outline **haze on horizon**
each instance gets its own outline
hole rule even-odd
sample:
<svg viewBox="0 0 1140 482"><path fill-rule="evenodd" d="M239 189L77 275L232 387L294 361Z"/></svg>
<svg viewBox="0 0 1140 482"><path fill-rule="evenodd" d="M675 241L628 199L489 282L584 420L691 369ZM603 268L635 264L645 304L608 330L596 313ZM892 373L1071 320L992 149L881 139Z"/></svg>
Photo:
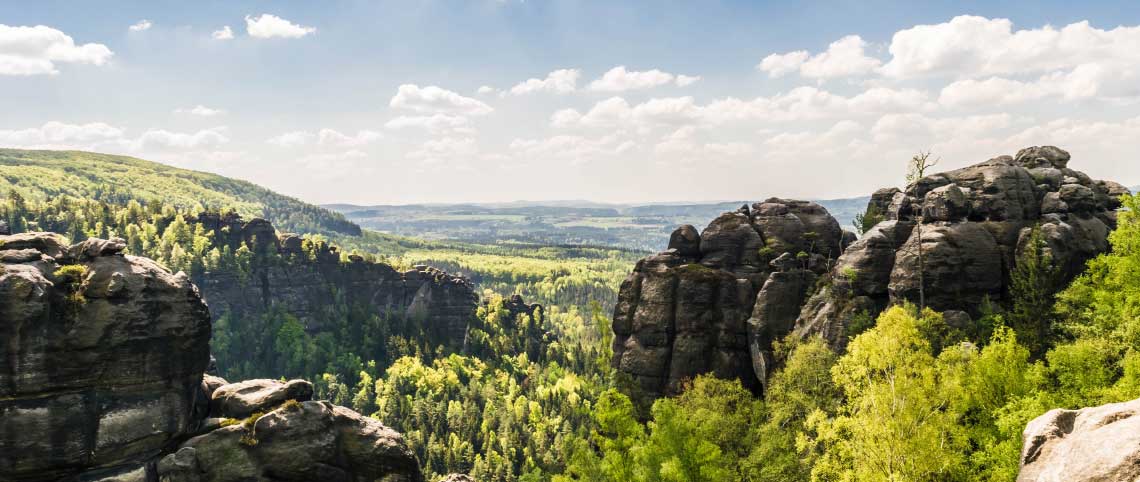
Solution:
<svg viewBox="0 0 1140 482"><path fill-rule="evenodd" d="M315 203L386 204L581 200L624 203L706 201L790 196L821 199L862 196L879 187L902 184L904 161L919 149L944 159L938 169L961 167L1032 145L1054 144L1072 152L1074 169L1130 185L1140 184L1140 103L1140 11L1128 4L1074 5L1063 2L944 2L934 5L887 1L842 4L726 1L663 5L641 2L475 0L408 2L275 2L243 0L202 5L120 1L114 8L60 1L0 5L0 147L88 150L127 155L248 180Z"/></svg>

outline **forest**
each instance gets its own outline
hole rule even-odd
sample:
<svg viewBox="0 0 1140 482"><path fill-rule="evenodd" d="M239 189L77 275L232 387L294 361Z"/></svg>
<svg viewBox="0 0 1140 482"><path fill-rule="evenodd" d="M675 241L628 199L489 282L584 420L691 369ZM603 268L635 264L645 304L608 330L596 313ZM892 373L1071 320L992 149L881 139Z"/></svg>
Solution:
<svg viewBox="0 0 1140 482"><path fill-rule="evenodd" d="M76 154L72 164L19 153L35 163L6 168L0 156L0 217L13 232L43 230L59 232L72 239L123 237L131 254L148 256L195 279L214 272L246 277L260 263L286 262L244 246L232 250L192 218L204 211L237 212L269 217L285 229L306 233L306 250L338 243L343 263L354 254L400 266L424 263L467 275L477 283L482 300L461 352L427 344L415 320L386 317L345 304L321 315L331 328L315 336L282 306L267 310L254 320L223 317L214 325L213 350L226 377L311 378L321 397L379 419L407 436L429 480L454 472L468 473L480 481L612 480L659 481L835 481L880 480L934 481L1015 480L1024 424L1050 409L1082 407L1137 398L1140 388L1140 197L1125 197L1117 229L1110 235L1111 251L1090 261L1085 272L1067 286L1051 286L1051 261L1042 249L1030 250L1012 274L1011 304L987 307L987 315L968 331L949 327L940 314L910 305L895 306L854 331L846 353L836 354L818 340L786 340L777 346L778 369L761 396L738 384L704 376L689 381L683 394L641 407L629 395L628 382L610 368L612 332L609 321L618 286L641 252L622 249L422 241L356 230L338 214L244 186L206 179L135 191L131 182L106 183L114 176L150 175L150 164L89 163L91 154ZM505 299L514 293L545 307L541 316L511 312ZM120 166L126 173L99 175L110 165Z"/></svg>

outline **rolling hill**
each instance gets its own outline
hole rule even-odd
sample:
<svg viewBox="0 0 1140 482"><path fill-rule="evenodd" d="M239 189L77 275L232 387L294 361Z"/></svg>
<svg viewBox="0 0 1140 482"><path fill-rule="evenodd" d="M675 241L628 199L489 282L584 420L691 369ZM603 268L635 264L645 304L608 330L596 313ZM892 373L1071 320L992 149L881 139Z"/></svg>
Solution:
<svg viewBox="0 0 1140 482"><path fill-rule="evenodd" d="M131 157L76 151L57 151L0 149L0 193L6 194L13 190L26 198L39 199L62 195L93 199L114 204L123 204L131 200L142 202L157 200L180 207L200 207L215 209L232 208L245 218L260 217L265 218L281 229L295 232L357 236L361 234L360 227L340 214L272 191L252 183L207 173L183 169Z"/></svg>

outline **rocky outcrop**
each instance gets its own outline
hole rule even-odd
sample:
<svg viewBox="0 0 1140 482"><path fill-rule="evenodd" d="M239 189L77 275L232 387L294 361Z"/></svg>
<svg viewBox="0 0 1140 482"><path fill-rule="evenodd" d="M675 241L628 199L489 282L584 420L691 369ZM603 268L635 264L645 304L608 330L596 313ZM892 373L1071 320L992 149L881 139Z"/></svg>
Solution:
<svg viewBox="0 0 1140 482"><path fill-rule="evenodd" d="M353 412L321 402L295 402L312 397L312 386L300 381L285 383L261 380L230 385L218 378L203 375L209 363L210 314L197 289L184 274L172 274L148 259L123 255L123 240L90 240L68 246L62 237L47 232L0 236L0 404L0 480L150 481L161 475L164 480L379 480L420 480L416 461L400 435ZM244 444L237 424L221 423L227 418L262 411L269 414L250 421ZM253 472L228 471L239 465Z"/></svg>
<svg viewBox="0 0 1140 482"><path fill-rule="evenodd" d="M251 264L251 272L247 277L234 271L208 272L195 279L216 318L228 313L235 317L257 316L275 305L282 306L305 325L308 332L315 334L325 330L323 313L327 313L332 303L341 300L351 306L362 306L371 312L413 319L425 326L431 343L458 350L462 347L468 325L474 317L478 298L470 280L422 265L401 273L385 263L370 262L351 254L343 263L337 247L323 242L312 242L294 234L277 234L269 223L258 218L244 223L239 216L205 213L192 220L215 232L214 243L236 250L243 246L255 253L267 254Z"/></svg>
<svg viewBox="0 0 1140 482"><path fill-rule="evenodd" d="M668 250L639 261L631 275L622 283L613 319L614 341L613 366L633 379L651 397L679 393L685 380L704 373L741 380L748 387L759 388L756 370L762 370L772 341L788 333L799 312L799 303L842 250L843 232L825 209L815 203L774 198L724 214L711 222L699 235L693 226L681 226L672 236Z"/></svg>
<svg viewBox="0 0 1140 482"><path fill-rule="evenodd" d="M1119 197L1128 191L1112 181L1098 181L1068 167L1070 154L1053 146L1025 148L1013 156L1002 156L975 165L921 178L904 190L886 189L876 191L869 204L884 213L887 218L850 246L838 260L831 275L835 286L812 296L798 319L796 332L804 336L821 333L840 351L846 344L845 329L858 314L873 316L889 304L919 300L921 282L927 306L938 311L953 310L976 316L984 298L999 303L1008 296L1009 275L1026 246L1033 230L1039 228L1063 284L1081 271L1087 260L1107 250L1107 234L1115 225L1115 210L1120 206Z"/></svg>
<svg viewBox="0 0 1140 482"><path fill-rule="evenodd" d="M652 397L676 393L684 379L704 373L741 380L748 387L761 389L773 365L772 343L788 334L823 337L833 349L844 351L854 319L875 316L891 304L918 300L922 291L927 307L950 313L955 325L968 326L986 299L1000 303L1008 297L1009 275L1035 229L1039 230L1063 283L1079 273L1087 260L1107 250L1107 233L1115 226L1119 197L1128 191L1115 182L1094 180L1069 167L1069 154L1056 147L1033 147L964 168L923 177L904 189L884 188L873 193L868 206L886 219L853 240L821 206L809 202L772 199L720 215L700 234L691 226L681 226L670 238L669 249L641 260L621 287L613 319L615 368L630 377Z"/></svg>
<svg viewBox="0 0 1140 482"><path fill-rule="evenodd" d="M1110 404L1077 410L1055 409L1031 421L1024 430L1018 482L1107 482L1140 480L1140 416L1140 399L1127 402Z"/></svg>

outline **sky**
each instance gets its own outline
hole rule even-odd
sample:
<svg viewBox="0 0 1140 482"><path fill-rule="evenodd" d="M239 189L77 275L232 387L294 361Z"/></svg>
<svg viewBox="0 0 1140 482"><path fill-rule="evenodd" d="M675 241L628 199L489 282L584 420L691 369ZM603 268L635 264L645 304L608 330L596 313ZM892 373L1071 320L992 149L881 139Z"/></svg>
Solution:
<svg viewBox="0 0 1140 482"><path fill-rule="evenodd" d="M0 147L91 150L130 156L245 179L310 202L365 204L574 200L625 203L859 196L903 182L906 159L929 150L945 169L962 167L1033 145L1057 145L1073 153L1070 167L1131 186L1140 182L1140 11L1130 2L977 2L849 1L815 2L511 0L399 1L72 1L0 2Z"/></svg>

